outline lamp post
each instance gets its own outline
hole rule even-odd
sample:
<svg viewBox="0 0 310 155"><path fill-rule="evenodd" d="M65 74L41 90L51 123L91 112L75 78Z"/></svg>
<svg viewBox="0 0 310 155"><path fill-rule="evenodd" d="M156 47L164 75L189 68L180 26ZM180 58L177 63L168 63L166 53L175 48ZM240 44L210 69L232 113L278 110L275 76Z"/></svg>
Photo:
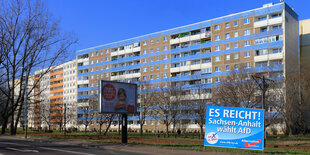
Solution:
<svg viewBox="0 0 310 155"><path fill-rule="evenodd" d="M274 80L266 79L264 75L262 77L258 76L253 76L252 74L252 77L256 83L259 87L259 88L262 92L262 109L265 109L265 104L266 106L265 100L265 96L267 89L268 91L269 84L265 81L272 81ZM264 148L266 145L266 135L265 122L265 118L264 120ZM262 81L260 84L259 81L257 79L263 80Z"/></svg>

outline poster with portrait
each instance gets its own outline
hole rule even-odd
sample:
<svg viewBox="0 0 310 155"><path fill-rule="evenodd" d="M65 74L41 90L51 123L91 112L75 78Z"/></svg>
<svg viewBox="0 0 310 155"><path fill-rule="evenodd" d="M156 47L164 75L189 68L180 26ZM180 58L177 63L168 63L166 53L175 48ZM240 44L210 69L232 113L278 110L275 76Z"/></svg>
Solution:
<svg viewBox="0 0 310 155"><path fill-rule="evenodd" d="M137 111L136 102L137 104L137 85L135 84L110 81L101 80L100 82L99 80L99 111L102 113L122 113L120 114L136 113Z"/></svg>

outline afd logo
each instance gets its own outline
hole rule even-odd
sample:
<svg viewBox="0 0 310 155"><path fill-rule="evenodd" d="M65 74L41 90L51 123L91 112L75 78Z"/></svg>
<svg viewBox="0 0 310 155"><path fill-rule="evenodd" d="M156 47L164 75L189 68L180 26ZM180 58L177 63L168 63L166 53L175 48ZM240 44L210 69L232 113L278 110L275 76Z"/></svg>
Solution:
<svg viewBox="0 0 310 155"><path fill-rule="evenodd" d="M210 144L214 144L218 142L218 134L214 132L209 132L206 137L208 143Z"/></svg>

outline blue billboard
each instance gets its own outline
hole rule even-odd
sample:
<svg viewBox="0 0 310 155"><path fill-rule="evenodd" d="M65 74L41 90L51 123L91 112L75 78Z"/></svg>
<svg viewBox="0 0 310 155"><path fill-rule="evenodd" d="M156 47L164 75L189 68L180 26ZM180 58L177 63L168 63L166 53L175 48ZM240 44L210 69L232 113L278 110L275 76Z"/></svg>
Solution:
<svg viewBox="0 0 310 155"><path fill-rule="evenodd" d="M206 118L206 122L204 142L204 146L225 147L246 149L263 150L264 146L263 147L264 141L264 109L253 109L243 108L227 107L211 106L207 106Z"/></svg>

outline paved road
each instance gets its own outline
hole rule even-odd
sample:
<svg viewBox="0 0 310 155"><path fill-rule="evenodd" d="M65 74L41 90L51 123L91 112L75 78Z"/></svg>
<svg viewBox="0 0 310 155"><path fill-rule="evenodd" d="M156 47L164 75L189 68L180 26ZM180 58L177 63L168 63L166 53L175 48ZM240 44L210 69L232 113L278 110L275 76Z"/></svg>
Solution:
<svg viewBox="0 0 310 155"><path fill-rule="evenodd" d="M37 155L70 155L94 155L99 154L110 155L160 155L164 154L179 155L184 155L217 154L224 154L226 153L203 152L192 151L180 150L173 150L157 147L150 146L132 145L107 144L94 143L90 142L71 141L57 140L52 140L36 138L25 139L20 137L4 136L0 136L0 155L14 155L18 154Z"/></svg>

